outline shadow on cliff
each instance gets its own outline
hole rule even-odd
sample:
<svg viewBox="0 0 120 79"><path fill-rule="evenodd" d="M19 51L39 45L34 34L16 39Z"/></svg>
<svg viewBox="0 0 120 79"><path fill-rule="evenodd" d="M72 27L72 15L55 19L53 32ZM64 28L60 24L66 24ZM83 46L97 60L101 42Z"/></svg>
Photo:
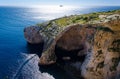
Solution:
<svg viewBox="0 0 120 79"><path fill-rule="evenodd" d="M34 44L27 43L27 50L28 50L30 54L36 54L40 57L43 50L43 47L44 43Z"/></svg>
<svg viewBox="0 0 120 79"><path fill-rule="evenodd" d="M78 57L78 52L85 49L82 47L81 49L73 50L69 51L61 48L56 45L55 48L55 53L57 57L57 59L56 63L49 65L39 65L39 70L42 72L46 72L54 76L55 79L75 79L72 75L70 75L74 73L67 73L69 72L65 70L64 67L66 67L66 65L70 65L68 64L78 62L83 63L85 59L85 56L87 55L79 56ZM69 57L72 58L68 60L64 60L63 57ZM84 79L83 76L82 78L80 74L79 77L80 78L76 78L79 79ZM79 70L78 73L80 73Z"/></svg>
<svg viewBox="0 0 120 79"><path fill-rule="evenodd" d="M63 63L64 61L67 62L67 61L70 62L78 62L76 61L80 62L83 62L85 58L86 55L78 56L79 51L84 50L84 47L83 47L79 49L68 51L59 47L56 45L55 48L55 53L57 57L57 63Z"/></svg>

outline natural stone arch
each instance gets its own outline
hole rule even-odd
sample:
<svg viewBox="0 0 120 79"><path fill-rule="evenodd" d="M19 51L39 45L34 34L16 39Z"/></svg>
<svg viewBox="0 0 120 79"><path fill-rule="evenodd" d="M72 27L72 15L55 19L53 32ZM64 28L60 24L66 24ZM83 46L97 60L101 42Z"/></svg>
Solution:
<svg viewBox="0 0 120 79"><path fill-rule="evenodd" d="M88 34L86 33L89 33L89 37L93 37L94 31L95 33L95 29L94 27L92 28L88 28L89 26L92 27L91 25L81 25L77 24L75 25L69 26L58 35L49 46L48 45L46 50L46 48L44 49L41 57L40 58L40 64L47 65L47 64L51 64L56 62L56 57L57 59L55 52L55 46L57 45L59 47L68 51L77 50L79 50L77 54L75 55L85 55L87 53L87 49L86 44L88 38L87 37ZM77 41L74 41L75 40Z"/></svg>

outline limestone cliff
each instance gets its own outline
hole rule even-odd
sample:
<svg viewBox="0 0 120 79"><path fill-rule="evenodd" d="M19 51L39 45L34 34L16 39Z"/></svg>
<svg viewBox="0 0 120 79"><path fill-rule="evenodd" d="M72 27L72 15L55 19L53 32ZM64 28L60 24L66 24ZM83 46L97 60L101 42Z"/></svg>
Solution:
<svg viewBox="0 0 120 79"><path fill-rule="evenodd" d="M120 22L118 19L117 21L113 21L103 24L102 23L100 27L96 27L98 28L97 29L93 39L94 39L93 44L90 55L90 57L85 59L85 62L83 64L81 70L82 68L82 75L83 75L85 79L120 79L115 77L117 77L117 73L120 73L117 69L118 66L120 61L120 41L119 43L120 39ZM107 26L105 27L101 27L102 26Z"/></svg>
<svg viewBox="0 0 120 79"><path fill-rule="evenodd" d="M76 67L73 62L71 66L70 64L71 68L74 68L74 72L77 72L77 74L82 75L80 76L76 76L76 74L71 71L73 69L69 69L68 66L66 66L68 69L73 75L74 76L79 79L82 76L83 78L86 79L119 79L120 77L120 30L120 10L116 10L114 11L104 12L87 14L83 15L78 15L60 18L59 19L51 20L51 21L36 25L37 29L37 30L33 31L33 28L32 30L34 34L32 34L31 29L27 28L29 29L26 28L24 32L26 38L29 43L39 43L44 42L44 47L43 52L40 58L40 64L45 65L56 63L56 61L60 59L65 60L73 60L77 58L82 59L83 56L85 56L84 60L81 63L80 61L81 65L79 65ZM56 51L56 50L60 50L61 51Z"/></svg>

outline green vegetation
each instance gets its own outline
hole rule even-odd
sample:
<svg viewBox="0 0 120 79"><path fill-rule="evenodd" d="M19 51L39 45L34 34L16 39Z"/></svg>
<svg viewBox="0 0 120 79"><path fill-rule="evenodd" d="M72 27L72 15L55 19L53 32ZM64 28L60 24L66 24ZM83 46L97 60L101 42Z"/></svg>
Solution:
<svg viewBox="0 0 120 79"><path fill-rule="evenodd" d="M52 23L53 21L56 26L57 24L57 27L62 28L66 27L67 25L76 24L95 24L93 23L98 22L102 19L99 18L99 15L107 15L116 14L120 14L120 10L112 10L114 11L102 12L98 12L86 14L81 15L77 15L65 16L61 18L55 19L48 22L50 23L46 25L46 30L51 27L52 27L53 23ZM44 26L44 23L41 23L39 24L36 25L42 27ZM111 29L104 28L104 31L108 31L107 30L109 31Z"/></svg>
<svg viewBox="0 0 120 79"><path fill-rule="evenodd" d="M105 15L117 14L115 13L120 14L120 10L115 10L113 11L103 12L89 13L90 14L77 15L65 16L61 18L59 18L52 20L42 23L35 25L38 26L42 29L40 29L40 33L44 36L51 38L54 38L58 34L67 26L75 24L96 24L97 22L97 24L101 22L104 18L102 19L101 20L100 15L107 16ZM112 30L112 29L105 27L99 26L101 27L94 27L98 30L100 30L109 32L114 33ZM103 21L102 23L104 23Z"/></svg>
<svg viewBox="0 0 120 79"><path fill-rule="evenodd" d="M98 14L94 13L89 14L79 15L74 15L73 17L73 15L68 17L58 18L60 19L55 19L56 24L58 24L60 26L64 26L76 23L84 24L89 22L90 21L95 20L99 20L99 18Z"/></svg>
<svg viewBox="0 0 120 79"><path fill-rule="evenodd" d="M59 26L66 26L70 24L69 19L66 17L65 17L55 20L55 23Z"/></svg>

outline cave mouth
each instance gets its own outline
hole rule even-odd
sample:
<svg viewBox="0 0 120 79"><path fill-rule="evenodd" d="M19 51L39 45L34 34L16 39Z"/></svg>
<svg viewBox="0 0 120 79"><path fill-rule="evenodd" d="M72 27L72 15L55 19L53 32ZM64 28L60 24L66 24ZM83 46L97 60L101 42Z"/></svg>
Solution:
<svg viewBox="0 0 120 79"><path fill-rule="evenodd" d="M84 55L78 56L78 53L83 50L84 50L84 47L83 47L79 49L71 50L69 51L62 48L56 45L55 48L55 53L57 58L57 62L62 62L66 61L75 62L79 61L77 62L84 62L85 58L86 55Z"/></svg>
<svg viewBox="0 0 120 79"><path fill-rule="evenodd" d="M82 64L78 66L82 67L81 66L85 59L86 55L87 54L81 55L79 56L78 54L79 52L84 50L85 49L82 45L82 47L78 49L72 50L69 51L64 49L60 47L56 44L55 49L55 53L57 58L56 63L65 70L68 75L74 79L84 79L81 75L81 70L75 71L80 74L78 75L80 76L76 77L75 76L72 72L72 67L73 69L77 67L71 66L69 65L72 65L70 64L75 65L75 63L80 63ZM68 57L71 59L63 59L63 57ZM63 68L68 68L68 70L66 69ZM69 69L70 67L70 71Z"/></svg>

